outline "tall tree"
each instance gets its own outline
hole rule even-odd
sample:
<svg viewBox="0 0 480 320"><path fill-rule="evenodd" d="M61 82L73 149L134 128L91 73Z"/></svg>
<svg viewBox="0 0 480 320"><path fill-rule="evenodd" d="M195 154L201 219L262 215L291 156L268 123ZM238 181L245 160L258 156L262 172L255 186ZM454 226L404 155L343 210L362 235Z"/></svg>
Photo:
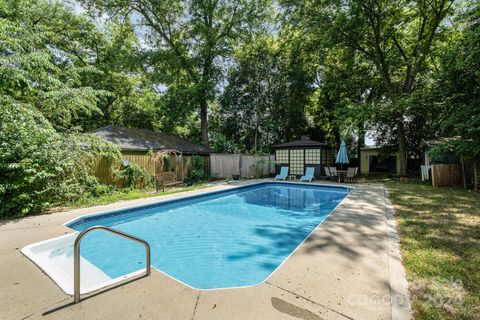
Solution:
<svg viewBox="0 0 480 320"><path fill-rule="evenodd" d="M389 119L391 130L395 130L400 154L400 175L406 175L407 144L405 127L409 116L415 112L415 106L409 104L411 95L416 90L419 80L428 74L433 53L436 49L436 43L440 39L442 29L446 28L445 19L451 12L454 0L411 1L367 0L350 0L346 1L330 0L323 1L307 1L300 4L286 1L287 12L295 17L299 25L309 32L320 32L323 36L324 41L322 45L336 46L340 45L352 48L370 62L371 66L382 80L383 86L381 101L382 106L371 110L371 112L383 112L379 117Z"/></svg>
<svg viewBox="0 0 480 320"><path fill-rule="evenodd" d="M150 62L152 67L168 66L169 72L162 70L163 74L158 78L168 84L173 83L180 77L183 83L191 83L188 87L190 96L198 107L200 117L202 141L208 145L208 115L209 105L215 96L215 91L221 77L221 61L228 56L233 45L262 21L266 11L267 0L258 1L254 0L192 0L188 1L172 0L161 1L151 0L82 0L90 7L111 15L123 15L139 21L139 25L145 33L144 41L152 49L150 53Z"/></svg>
<svg viewBox="0 0 480 320"><path fill-rule="evenodd" d="M480 40L480 23L478 18L480 14L480 4L473 2L458 18L455 22L456 27L458 31L455 38L445 50L445 54L440 61L440 75L437 80L432 91L435 103L441 106L442 111L436 115L439 120L439 132L442 136L451 138L440 149L454 151L457 155L474 163L474 177L473 181L476 191L480 180L480 169L478 165L480 161Z"/></svg>
<svg viewBox="0 0 480 320"><path fill-rule="evenodd" d="M96 32L94 25L87 19L75 15L60 4L41 1L6 1L0 0L0 96L16 103L25 105L40 111L53 124L56 129L67 130L71 128L76 120L82 117L101 113L97 106L98 99L109 93L82 83L82 77L86 74L91 74L100 72L90 65L76 63L80 53L88 51L82 45L82 37L86 34L92 34Z"/></svg>
<svg viewBox="0 0 480 320"><path fill-rule="evenodd" d="M229 140L238 142L246 152L268 151L270 144L287 139L296 138L306 130L307 125L305 108L308 104L311 91L310 83L312 80L305 66L306 55L299 54L297 48L273 36L263 34L236 50L235 58L238 63L229 69L228 78L228 83L221 97L218 111L215 115L221 123L220 129Z"/></svg>

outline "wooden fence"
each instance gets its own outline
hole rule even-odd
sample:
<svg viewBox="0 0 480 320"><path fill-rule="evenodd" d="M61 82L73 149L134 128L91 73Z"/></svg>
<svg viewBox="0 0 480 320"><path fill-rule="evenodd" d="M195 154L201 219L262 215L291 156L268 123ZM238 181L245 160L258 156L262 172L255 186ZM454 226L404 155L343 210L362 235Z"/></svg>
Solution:
<svg viewBox="0 0 480 320"><path fill-rule="evenodd" d="M463 184L462 171L460 164L432 164L432 186L435 187L460 186Z"/></svg>
<svg viewBox="0 0 480 320"><path fill-rule="evenodd" d="M272 155L261 156L255 155L229 154L210 154L210 172L211 176L219 179L228 178L232 178L233 175L239 175L243 178L267 176L272 173L274 173L274 156Z"/></svg>
<svg viewBox="0 0 480 320"><path fill-rule="evenodd" d="M98 158L95 163L92 169L93 175L97 177L100 182L107 184L119 185L119 181L115 177L112 167L115 168L120 168L120 163L114 163L113 165L104 158ZM122 160L128 160L132 163L136 164L140 167L146 170L149 175L153 177L155 176L156 168L156 164L154 159L152 155L146 154L134 154L122 153ZM183 176L187 177L189 173L191 160L192 156L186 155L187 156L182 156L183 160ZM177 166L176 171L179 176L177 177L178 181L182 179L181 172ZM208 169L208 156L204 157L206 165L206 169Z"/></svg>

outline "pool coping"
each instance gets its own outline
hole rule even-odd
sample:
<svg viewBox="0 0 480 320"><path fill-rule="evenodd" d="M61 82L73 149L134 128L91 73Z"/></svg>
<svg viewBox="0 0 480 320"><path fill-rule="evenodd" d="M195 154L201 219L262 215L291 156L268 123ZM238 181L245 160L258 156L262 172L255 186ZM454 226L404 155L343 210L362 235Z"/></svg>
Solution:
<svg viewBox="0 0 480 320"><path fill-rule="evenodd" d="M385 198L385 209L387 234L388 262L390 282L390 295L391 319L410 319L411 315L411 308L410 297L408 287L408 283L406 277L406 273L402 263L402 258L400 248L400 237L397 230L397 224L395 218L395 212L389 197L388 189L384 186Z"/></svg>
<svg viewBox="0 0 480 320"><path fill-rule="evenodd" d="M33 252L33 248L63 239L72 237L80 232L68 226L85 218L95 217L143 208L158 207L200 198L227 193L237 190L251 188L256 186L265 185L285 184L303 186L310 186L314 188L321 187L325 187L335 189L347 189L348 193L326 216L323 220L312 229L309 233L282 261L267 277L260 282L252 285L214 288L203 289L194 287L184 282L153 266L151 268L191 289L201 291L211 291L237 289L256 287L268 281L304 243L315 231L319 226L327 220L336 209L340 205L344 202L355 188L352 186L339 184L337 185L317 183L313 184L305 182L269 180L231 187L227 189L207 191L199 194L182 196L169 199L164 199L144 204L134 205L112 210L105 210L82 215L69 220L61 225L74 232L37 242L24 246L20 251L48 276L62 291L71 296L73 295L73 288L70 286L73 281L66 281L66 279L61 279L50 270L44 268L45 264L37 254ZM145 273L144 268L132 272L86 288L82 287L81 294L90 294L95 292L131 279ZM103 271L92 264L93 267L103 273Z"/></svg>

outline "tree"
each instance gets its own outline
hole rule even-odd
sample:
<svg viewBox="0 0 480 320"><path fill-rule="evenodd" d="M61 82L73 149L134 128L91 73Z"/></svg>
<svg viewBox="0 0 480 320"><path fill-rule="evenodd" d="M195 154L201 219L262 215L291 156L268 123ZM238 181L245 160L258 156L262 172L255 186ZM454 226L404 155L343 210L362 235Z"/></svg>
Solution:
<svg viewBox="0 0 480 320"><path fill-rule="evenodd" d="M148 54L150 66L162 73L156 77L168 85L177 83L181 79L181 88L189 90L188 95L198 107L200 116L201 136L203 142L208 145L208 113L209 105L215 96L216 87L221 76L221 61L228 56L232 48L246 33L250 33L263 19L268 1L240 0L193 0L189 1L171 0L164 1L144 0L100 0L82 0L91 8L95 8L112 16L123 15L126 19L132 12L140 17L139 26L146 32L145 43L152 48ZM166 66L168 70L160 69Z"/></svg>
<svg viewBox="0 0 480 320"><path fill-rule="evenodd" d="M88 54L82 54L76 63L91 66L100 72L92 73L85 73L80 81L84 84L110 93L100 97L97 102L97 106L103 117L84 117L77 123L86 129L93 129L105 125L118 125L129 127L152 129L158 128L161 124L159 116L159 111L162 107L159 101L162 94L156 92L153 84L148 77L143 65L138 61L139 49L139 41L135 35L133 26L127 21L110 20L102 25L102 32L94 33L84 40L85 46L89 50Z"/></svg>
<svg viewBox="0 0 480 320"><path fill-rule="evenodd" d="M56 129L63 130L71 128L74 122L81 117L100 113L97 104L99 97L108 93L83 84L81 80L84 73L95 73L99 71L88 65L79 65L75 62L81 49L78 39L86 33L95 32L93 25L84 18L76 16L64 8L61 4L38 1L21 1L14 1L0 2L0 66L0 95L5 99L11 99L16 103L34 107L36 111L40 110Z"/></svg>
<svg viewBox="0 0 480 320"><path fill-rule="evenodd" d="M81 135L58 133L44 116L32 106L20 105L8 98L0 98L0 203L0 218L12 216L18 217L28 214L36 213L53 206L63 204L95 191L98 185L97 179L90 175L92 162L100 155L116 159L120 158L119 150L111 144L87 135Z"/></svg>
<svg viewBox="0 0 480 320"><path fill-rule="evenodd" d="M364 0L336 1L327 0L320 3L316 1L309 1L299 4L286 1L285 5L304 29L310 29L306 32L319 32L323 38L322 44L332 47L340 45L351 48L368 61L382 81L383 88L381 97L375 108L370 111L377 114L379 119L393 119L388 122L391 130L395 132L400 153L400 175L406 175L407 143L405 125L411 115L415 114L415 106L409 104L409 99L423 77L427 77L437 42L441 37L442 30L446 28L445 19L452 11L453 0L415 1L403 1L399 3L385 0Z"/></svg>
<svg viewBox="0 0 480 320"><path fill-rule="evenodd" d="M480 26L478 19L480 12L480 6L473 4L459 16L456 22L456 27L459 31L449 47L445 48L445 53L440 61L440 67L439 76L432 91L433 99L440 107L441 112L437 115L439 119L439 132L442 136L452 138L440 148L453 151L462 158L473 160L475 175L474 181L475 189L478 189L479 174L477 166L480 156L480 41Z"/></svg>
<svg viewBox="0 0 480 320"><path fill-rule="evenodd" d="M299 54L293 46L283 42L278 38L267 35L263 35L255 38L247 44L237 49L235 56L237 64L229 69L228 78L228 83L220 99L219 108L215 115L220 123L220 131L224 133L229 140L238 142L244 151L256 153L260 151L267 152L271 143L297 137L304 132L307 126L305 115L305 109L309 102L311 80L305 69L304 55Z"/></svg>

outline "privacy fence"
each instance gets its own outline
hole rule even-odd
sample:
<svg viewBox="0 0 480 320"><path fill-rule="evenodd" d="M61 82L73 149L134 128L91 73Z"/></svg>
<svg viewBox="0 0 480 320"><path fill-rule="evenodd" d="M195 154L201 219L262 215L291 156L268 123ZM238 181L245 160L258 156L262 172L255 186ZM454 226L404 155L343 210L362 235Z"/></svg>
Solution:
<svg viewBox="0 0 480 320"><path fill-rule="evenodd" d="M437 187L441 187L462 186L466 188L472 188L477 191L479 189L480 179L480 169L477 161L473 160L468 161L462 161L458 164L433 164L431 167L431 174L432 186Z"/></svg>
<svg viewBox="0 0 480 320"><path fill-rule="evenodd" d="M264 177L274 173L275 171L274 160L275 160L273 155L254 155L232 154L210 154L210 175L214 178L222 179L231 178L235 175L238 175L243 178Z"/></svg>
<svg viewBox="0 0 480 320"><path fill-rule="evenodd" d="M118 185L119 181L114 174L114 168L120 168L121 163L117 163L111 164L106 158L98 158L92 169L93 173L102 183L114 185ZM122 153L122 160L128 160L130 163L134 163L145 170L150 176L154 177L157 169L158 164L153 155L149 154L126 153ZM181 180L189 175L190 167L192 156L188 155L182 155L183 177L179 176L176 179ZM178 167L180 162L175 160L175 171L178 175L182 174L182 170ZM205 163L205 168L208 172L209 164L209 156L203 156ZM165 168L161 167L158 172L162 172Z"/></svg>
<svg viewBox="0 0 480 320"><path fill-rule="evenodd" d="M234 154L210 154L210 156L203 156L205 164L205 170L212 178L221 179L232 178L233 175L238 175L243 178L254 178L265 177L275 173L274 155L256 155ZM113 168L120 168L121 163L114 163L113 165L104 158L98 158L93 168L93 174L103 183L114 185L118 185L119 183L115 176ZM131 163L135 163L141 168L145 169L148 174L154 177L157 169L158 163L151 154L127 153L122 153L122 160L127 160ZM188 155L182 155L183 173L183 178L188 177L192 156ZM178 167L179 161L175 161L177 167L175 170L179 175L181 171ZM177 179L182 181L182 177L178 176ZM160 171L164 168L160 168Z"/></svg>

